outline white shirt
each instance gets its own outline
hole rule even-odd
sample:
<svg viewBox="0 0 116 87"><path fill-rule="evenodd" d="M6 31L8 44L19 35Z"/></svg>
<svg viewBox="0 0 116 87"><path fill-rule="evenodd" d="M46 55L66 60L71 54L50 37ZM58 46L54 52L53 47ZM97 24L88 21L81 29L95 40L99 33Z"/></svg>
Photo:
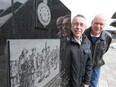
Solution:
<svg viewBox="0 0 116 87"><path fill-rule="evenodd" d="M95 36L96 35L93 35L91 34L92 37L100 37L100 34Z"/></svg>
<svg viewBox="0 0 116 87"><path fill-rule="evenodd" d="M77 40L75 41L79 43L80 46L82 41L82 37L79 39L78 39L74 37L75 40Z"/></svg>

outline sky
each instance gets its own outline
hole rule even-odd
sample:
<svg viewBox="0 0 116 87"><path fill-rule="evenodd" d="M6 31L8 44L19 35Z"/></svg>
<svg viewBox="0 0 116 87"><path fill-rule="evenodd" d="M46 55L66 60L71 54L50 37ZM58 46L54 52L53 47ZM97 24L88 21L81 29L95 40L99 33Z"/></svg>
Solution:
<svg viewBox="0 0 116 87"><path fill-rule="evenodd" d="M90 26L91 25L91 21L95 15L100 13L106 16L107 22L107 26L108 26L111 20L112 15L116 12L116 0L59 0L62 1L71 11L71 13L72 17L78 14L82 14L86 17L87 21L87 26Z"/></svg>
<svg viewBox="0 0 116 87"><path fill-rule="evenodd" d="M62 1L71 11L71 15L72 17L78 14L82 14L86 17L87 21L87 26L89 27L91 23L91 21L95 15L101 13L105 15L107 19L107 24L108 26L111 21L111 18L114 13L115 11L116 13L116 0L59 0ZM11 0L0 0L0 9L7 9L11 4ZM18 1L22 3L23 3L28 0L15 0L13 1Z"/></svg>

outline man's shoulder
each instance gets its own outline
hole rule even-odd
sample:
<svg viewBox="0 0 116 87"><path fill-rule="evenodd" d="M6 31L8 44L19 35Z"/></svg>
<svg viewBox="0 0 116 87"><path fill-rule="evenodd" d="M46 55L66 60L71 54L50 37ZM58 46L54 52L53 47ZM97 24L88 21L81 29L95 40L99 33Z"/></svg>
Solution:
<svg viewBox="0 0 116 87"><path fill-rule="evenodd" d="M91 27L90 27L84 30L86 31L83 33L87 35L90 34Z"/></svg>
<svg viewBox="0 0 116 87"><path fill-rule="evenodd" d="M102 33L101 39L102 37L104 40L109 42L110 44L112 40L112 35L108 32L104 30Z"/></svg>
<svg viewBox="0 0 116 87"><path fill-rule="evenodd" d="M103 31L101 37L108 41L112 41L112 35L108 32L104 30Z"/></svg>
<svg viewBox="0 0 116 87"><path fill-rule="evenodd" d="M111 38L112 38L112 36L109 32L104 30L105 35Z"/></svg>
<svg viewBox="0 0 116 87"><path fill-rule="evenodd" d="M84 42L86 42L87 45L90 45L90 41L86 34L83 34L83 36L84 40L83 38Z"/></svg>

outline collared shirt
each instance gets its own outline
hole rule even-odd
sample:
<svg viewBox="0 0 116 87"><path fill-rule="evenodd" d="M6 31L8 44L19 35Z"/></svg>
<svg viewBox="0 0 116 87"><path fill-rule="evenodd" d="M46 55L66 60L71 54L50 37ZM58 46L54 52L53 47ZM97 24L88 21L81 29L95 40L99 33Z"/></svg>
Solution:
<svg viewBox="0 0 116 87"><path fill-rule="evenodd" d="M100 37L100 34L95 36L96 35L90 34L92 38L93 37Z"/></svg>
<svg viewBox="0 0 116 87"><path fill-rule="evenodd" d="M100 37L100 33L98 36L97 34L96 36L91 34L91 39L94 44L98 39Z"/></svg>
<svg viewBox="0 0 116 87"><path fill-rule="evenodd" d="M79 39L78 39L74 37L75 40L77 40L75 41L79 43L80 46L82 41L82 37Z"/></svg>

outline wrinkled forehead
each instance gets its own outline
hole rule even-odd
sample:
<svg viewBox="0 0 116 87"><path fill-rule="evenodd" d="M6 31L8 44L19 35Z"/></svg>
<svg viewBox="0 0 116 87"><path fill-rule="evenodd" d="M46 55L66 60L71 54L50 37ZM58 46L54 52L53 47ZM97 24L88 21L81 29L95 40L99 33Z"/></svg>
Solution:
<svg viewBox="0 0 116 87"><path fill-rule="evenodd" d="M95 16L93 20L93 22L99 22L106 23L106 17L103 15L99 14Z"/></svg>
<svg viewBox="0 0 116 87"><path fill-rule="evenodd" d="M106 23L106 21L105 20L100 18L97 18L93 20L92 23L93 24L98 24L105 25Z"/></svg>
<svg viewBox="0 0 116 87"><path fill-rule="evenodd" d="M77 23L75 22L86 24L86 19L82 17L74 17L72 21L72 23Z"/></svg>

